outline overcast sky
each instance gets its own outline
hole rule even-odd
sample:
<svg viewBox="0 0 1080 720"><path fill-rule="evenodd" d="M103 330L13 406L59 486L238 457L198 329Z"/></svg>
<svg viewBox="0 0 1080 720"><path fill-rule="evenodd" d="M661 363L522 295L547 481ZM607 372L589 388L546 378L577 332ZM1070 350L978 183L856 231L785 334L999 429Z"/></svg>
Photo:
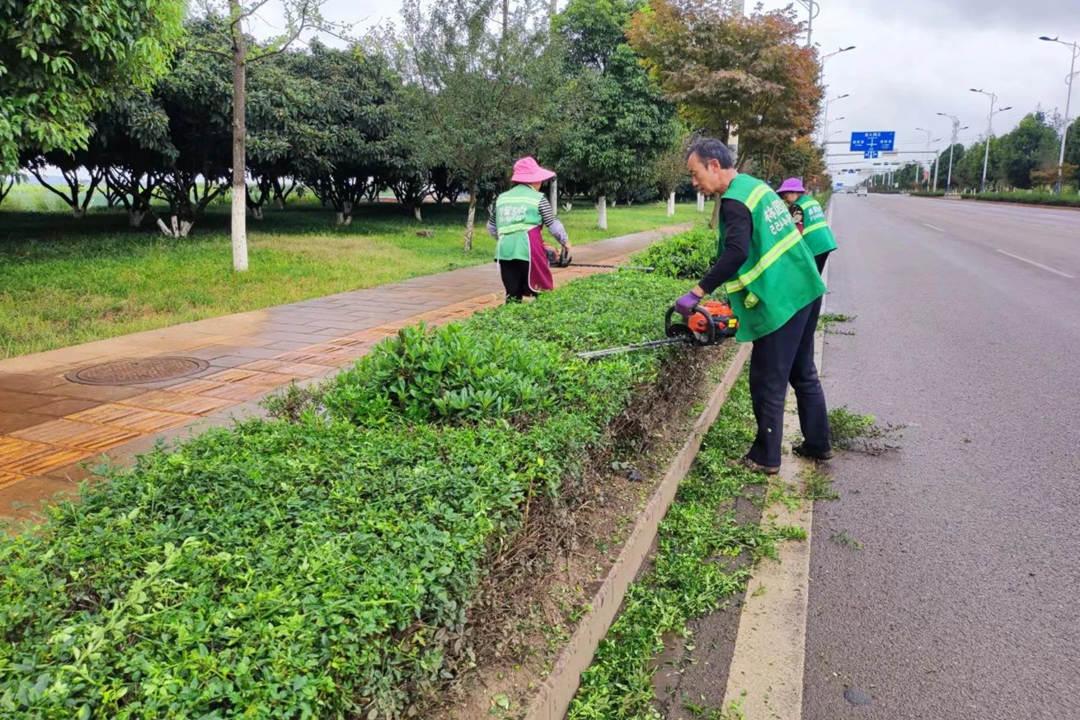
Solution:
<svg viewBox="0 0 1080 720"><path fill-rule="evenodd" d="M968 144L985 134L990 99L970 92L969 88L983 88L1000 96L998 107L1013 106L1011 110L995 116L994 129L998 135L1011 129L1025 114L1038 108L1064 111L1066 92L1064 81L1069 69L1069 48L1037 39L1040 35L1059 36L1066 41L1080 40L1080 0L820 0L821 12L814 24L813 38L824 54L843 46L856 45L856 50L831 58L826 64L825 77L830 98L849 92L850 97L830 105L830 119L829 131L844 130L832 140L843 140L851 130L896 130L898 149L925 150L926 134L915 130L918 126L932 129L943 146L948 140L952 124L936 112L955 114L971 129L961 132L960 141ZM329 0L324 10L329 18L363 25L396 17L401 0ZM1078 81L1071 114L1074 118L1080 105L1080 85ZM765 9L785 7L786 0L766 0ZM807 11L797 5L802 18ZM836 153L846 149L831 145Z"/></svg>

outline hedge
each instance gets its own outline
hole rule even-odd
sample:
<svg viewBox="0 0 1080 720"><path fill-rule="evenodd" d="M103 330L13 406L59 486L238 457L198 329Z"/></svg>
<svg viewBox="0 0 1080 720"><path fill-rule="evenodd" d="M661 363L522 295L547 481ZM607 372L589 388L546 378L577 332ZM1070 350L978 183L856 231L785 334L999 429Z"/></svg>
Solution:
<svg viewBox="0 0 1080 720"><path fill-rule="evenodd" d="M636 387L657 380L671 351L621 356L589 365L575 358L575 350L656 337L664 307L687 288L685 280L623 272L580 280L526 305L507 306L437 330L406 329L309 397L283 399L291 417L250 420L203 434L173 450L158 449L82 492L80 500L53 505L42 523L0 541L0 716L45 718L215 718L400 717L415 700L446 682L452 653L462 652L467 609L482 576L487 547L514 528L527 496L547 492L553 499L605 439L605 428L632 400Z"/></svg>

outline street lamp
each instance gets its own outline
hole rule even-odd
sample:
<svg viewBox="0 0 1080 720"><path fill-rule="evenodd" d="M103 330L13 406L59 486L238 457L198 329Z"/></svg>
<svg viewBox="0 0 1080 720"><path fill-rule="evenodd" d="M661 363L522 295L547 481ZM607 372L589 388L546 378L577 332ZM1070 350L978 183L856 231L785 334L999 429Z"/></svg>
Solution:
<svg viewBox="0 0 1080 720"><path fill-rule="evenodd" d="M960 121L957 116L945 113L938 112L937 115L949 118L952 122L952 132L949 151L949 166L946 187L946 194L951 187L951 177L953 165L953 151L957 141L959 130L968 129L968 126L960 127Z"/></svg>
<svg viewBox="0 0 1080 720"><path fill-rule="evenodd" d="M932 134L933 134L932 130L921 128L915 128L916 131L926 132L927 136L927 141L926 146L927 154L929 155ZM929 175L928 173L927 182L929 185Z"/></svg>
<svg viewBox="0 0 1080 720"><path fill-rule="evenodd" d="M1054 42L1070 48L1072 57L1069 74L1066 79L1068 91L1059 157L1056 191L1059 195L1062 191L1064 158L1069 124L1069 117L1071 101L1072 83L1073 79L1076 75L1075 67L1077 58L1080 57L1080 44L1076 41L1069 43L1062 41L1056 36L1052 38L1047 36L1040 36L1041 41Z"/></svg>
<svg viewBox="0 0 1080 720"><path fill-rule="evenodd" d="M821 61L822 66L824 65L825 61L839 54L850 51L856 49L856 46L852 45L850 46L842 47L835 51L822 56Z"/></svg>
<svg viewBox="0 0 1080 720"><path fill-rule="evenodd" d="M850 97L850 93L845 93L831 99L827 99L825 103L824 110L823 137L823 145L828 136L828 128L829 122L828 113L829 105L834 102Z"/></svg>
<svg viewBox="0 0 1080 720"><path fill-rule="evenodd" d="M988 116L988 124L981 183L980 186L980 193L985 192L985 189L990 143L993 134L992 125L993 116L998 113L1010 110L1012 106L1008 106L995 111L994 106L997 100L997 94L980 89L970 88L971 92L984 95L990 98L990 108Z"/></svg>

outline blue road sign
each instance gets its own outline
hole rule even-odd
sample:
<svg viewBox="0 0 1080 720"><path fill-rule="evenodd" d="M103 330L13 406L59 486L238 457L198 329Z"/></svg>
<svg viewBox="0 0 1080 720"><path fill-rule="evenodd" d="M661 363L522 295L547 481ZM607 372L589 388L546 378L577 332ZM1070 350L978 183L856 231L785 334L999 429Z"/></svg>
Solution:
<svg viewBox="0 0 1080 720"><path fill-rule="evenodd" d="M852 132L850 143L850 150L866 152L869 151L893 151L895 143L895 131L864 131L862 132Z"/></svg>

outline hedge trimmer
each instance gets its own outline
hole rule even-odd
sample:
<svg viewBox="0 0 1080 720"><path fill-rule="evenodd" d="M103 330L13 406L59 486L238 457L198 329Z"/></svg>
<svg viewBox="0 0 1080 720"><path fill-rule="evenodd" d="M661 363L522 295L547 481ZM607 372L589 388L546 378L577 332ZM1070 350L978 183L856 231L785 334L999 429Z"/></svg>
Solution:
<svg viewBox="0 0 1080 720"><path fill-rule="evenodd" d="M735 335L738 328L738 322L728 304L723 302L710 300L702 303L695 307L689 318L685 319L678 315L675 306L668 309L665 318L665 337L661 339L599 350L578 353L578 357L589 360L630 352L653 349L678 344L687 344L697 346L706 346L718 344Z"/></svg>
<svg viewBox="0 0 1080 720"><path fill-rule="evenodd" d="M558 252L551 248L546 248L546 252L549 263L551 267L565 268L572 264L577 267L617 269L631 270L645 272L653 272L655 268L647 266L623 266L608 264L601 264L579 263L574 262L567 249L562 247Z"/></svg>

